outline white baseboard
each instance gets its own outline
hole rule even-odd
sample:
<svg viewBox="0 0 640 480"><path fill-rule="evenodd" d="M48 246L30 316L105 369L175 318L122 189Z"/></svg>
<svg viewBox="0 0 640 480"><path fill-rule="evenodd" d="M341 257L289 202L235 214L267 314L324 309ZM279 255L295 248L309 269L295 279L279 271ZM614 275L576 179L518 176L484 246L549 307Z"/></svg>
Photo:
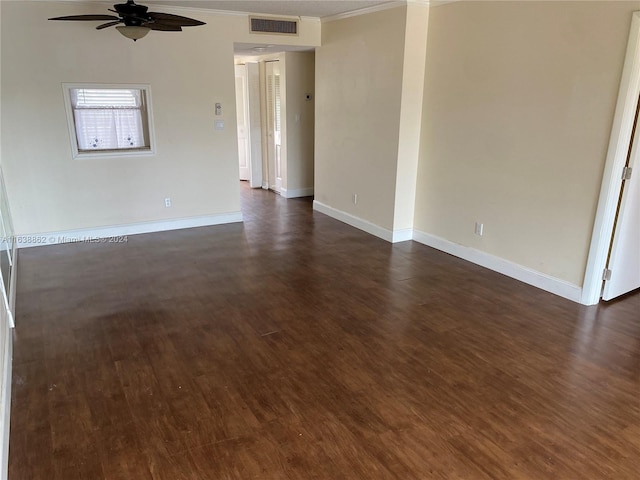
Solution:
<svg viewBox="0 0 640 480"><path fill-rule="evenodd" d="M117 241L122 236L156 232L232 223L243 222L242 212L232 212L228 213L205 216L183 218L134 224L128 224L67 231L41 233L16 236L16 244L18 248L23 248L64 243L70 243L112 238Z"/></svg>
<svg viewBox="0 0 640 480"><path fill-rule="evenodd" d="M392 243L396 243L401 242L408 241L413 239L413 229L399 229L397 230L393 230L392 241Z"/></svg>
<svg viewBox="0 0 640 480"><path fill-rule="evenodd" d="M413 240L497 272L567 299L579 303L581 298L582 290L579 286L531 269L496 256L446 240L437 236L414 230L413 235Z"/></svg>
<svg viewBox="0 0 640 480"><path fill-rule="evenodd" d="M313 209L328 216L378 237L390 242L393 240L393 232L363 219L324 204L314 199L313 204Z"/></svg>
<svg viewBox="0 0 640 480"><path fill-rule="evenodd" d="M313 186L308 188L296 189L289 189L281 188L281 196L288 198L295 198L313 196L314 194L314 190Z"/></svg>
<svg viewBox="0 0 640 480"><path fill-rule="evenodd" d="M333 208L318 201L314 200L313 205L313 209L328 216L366 232L389 242L393 243L405 241L412 239L412 229L397 230L393 231L382 227L366 220L343 211Z"/></svg>
<svg viewBox="0 0 640 480"><path fill-rule="evenodd" d="M581 287L490 254L468 247L461 245L439 237L412 229L404 229L392 231L345 212L336 209L314 200L313 209L345 223L390 242L395 243L409 240L413 240L515 279L575 302L580 303L582 292Z"/></svg>

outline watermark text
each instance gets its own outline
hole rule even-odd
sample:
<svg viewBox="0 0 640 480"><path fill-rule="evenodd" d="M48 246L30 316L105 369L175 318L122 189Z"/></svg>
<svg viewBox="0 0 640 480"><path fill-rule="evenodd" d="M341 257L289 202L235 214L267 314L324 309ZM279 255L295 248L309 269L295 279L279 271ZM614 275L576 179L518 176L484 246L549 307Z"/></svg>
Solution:
<svg viewBox="0 0 640 480"><path fill-rule="evenodd" d="M105 237L87 236L46 235L18 235L11 237L0 237L0 243L4 244L13 242L19 245L23 244L28 245L42 245L64 243L108 243L112 244L123 243L128 243L128 236L109 236Z"/></svg>

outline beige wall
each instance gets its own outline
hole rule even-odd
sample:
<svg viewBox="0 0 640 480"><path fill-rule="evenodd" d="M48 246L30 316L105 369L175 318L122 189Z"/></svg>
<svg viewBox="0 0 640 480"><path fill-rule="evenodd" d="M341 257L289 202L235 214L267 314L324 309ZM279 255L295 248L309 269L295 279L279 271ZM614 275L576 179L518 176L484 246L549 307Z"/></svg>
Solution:
<svg viewBox="0 0 640 480"><path fill-rule="evenodd" d="M314 185L313 171L314 167L314 102L315 52L285 52L284 75L286 82L286 138L287 146L286 153L287 169L286 188L291 192L303 189L312 189ZM312 99L307 101L305 95L311 93Z"/></svg>
<svg viewBox="0 0 640 480"><path fill-rule="evenodd" d="M632 13L640 8L640 2L458 2L430 9L421 154L414 228L497 256L577 285L582 283ZM484 237L473 235L475 221L484 222Z"/></svg>
<svg viewBox="0 0 640 480"><path fill-rule="evenodd" d="M97 12L96 6L68 3L3 1L2 30L2 157L17 232L21 234L68 230L197 216L239 211L238 171L233 59L233 42L318 44L320 39L319 22L303 20L298 37L249 36L246 16L225 16L201 13L190 15L208 22L206 26L187 29L181 33L152 32L145 38L135 43L127 40L113 29L97 32L90 23L48 22L47 17ZM129 83L151 84L157 152L154 157L72 160L62 94L62 82ZM223 104L225 131L213 131L215 101ZM172 197L172 208L164 208L164 197Z"/></svg>
<svg viewBox="0 0 640 480"><path fill-rule="evenodd" d="M395 185L397 161L405 34L406 6L325 23L322 30L322 47L316 50L316 76L315 199L324 204L390 230L393 226ZM354 193L358 195L358 204L354 205L351 198Z"/></svg>

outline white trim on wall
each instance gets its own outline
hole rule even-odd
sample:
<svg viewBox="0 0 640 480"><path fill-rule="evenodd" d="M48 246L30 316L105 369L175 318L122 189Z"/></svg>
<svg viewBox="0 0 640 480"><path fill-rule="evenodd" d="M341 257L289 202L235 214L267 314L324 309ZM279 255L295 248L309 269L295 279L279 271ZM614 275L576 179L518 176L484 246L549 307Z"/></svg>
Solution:
<svg viewBox="0 0 640 480"><path fill-rule="evenodd" d="M356 216L334 208L314 200L313 209L328 216L392 243L412 240L486 268L575 302L580 302L582 294L581 287L482 251L467 247L427 233L411 229L406 229L391 231Z"/></svg>
<svg viewBox="0 0 640 480"><path fill-rule="evenodd" d="M342 13L324 17L320 18L322 23L326 23L340 20L357 16L376 12L383 11L399 7L406 6L407 2L400 0L392 1L359 9L353 11Z"/></svg>
<svg viewBox="0 0 640 480"><path fill-rule="evenodd" d="M328 216L378 237L387 241L391 242L393 238L393 232L361 218L340 210L333 208L314 199L313 205L313 209Z"/></svg>
<svg viewBox="0 0 640 480"><path fill-rule="evenodd" d="M608 253L613 230L622 181L621 174L625 164L632 133L638 99L640 94L640 12L633 12L629 38L612 129L592 236L580 303L587 305L594 305L600 301L602 286L602 275L606 266Z"/></svg>
<svg viewBox="0 0 640 480"><path fill-rule="evenodd" d="M18 248L24 248L64 243L87 242L103 240L117 243L125 240L120 237L128 235L166 231L239 222L243 221L242 212L232 212L228 213L205 216L183 218L133 224L129 224L68 231L52 232L16 236L16 244Z"/></svg>
<svg viewBox="0 0 640 480"><path fill-rule="evenodd" d="M399 7L406 6L410 4L429 6L431 1L427 0L395 0L380 4L367 7L348 12L338 14L324 17L320 19L322 23L325 23L340 20L353 17L386 10Z"/></svg>
<svg viewBox="0 0 640 480"><path fill-rule="evenodd" d="M392 243L396 243L413 240L413 233L414 233L413 229L398 229L393 231L392 239Z"/></svg>
<svg viewBox="0 0 640 480"><path fill-rule="evenodd" d="M502 274L575 302L580 301L582 291L580 287L565 281L542 273L493 255L468 247L447 240L424 232L414 230L413 239L418 242Z"/></svg>
<svg viewBox="0 0 640 480"><path fill-rule="evenodd" d="M382 227L361 218L340 210L333 208L318 201L314 200L313 205L313 209L328 216L366 232L389 242L394 243L411 240L413 230L409 229L397 230L393 231Z"/></svg>
<svg viewBox="0 0 640 480"><path fill-rule="evenodd" d="M308 188L296 189L289 189L281 188L281 196L287 198L291 198L308 197L314 195L314 190L313 186Z"/></svg>

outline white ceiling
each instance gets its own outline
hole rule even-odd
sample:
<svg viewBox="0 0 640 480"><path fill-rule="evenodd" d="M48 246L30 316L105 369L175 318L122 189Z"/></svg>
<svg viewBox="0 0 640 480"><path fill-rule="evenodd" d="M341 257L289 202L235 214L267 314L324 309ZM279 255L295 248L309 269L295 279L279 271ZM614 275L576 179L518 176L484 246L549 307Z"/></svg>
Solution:
<svg viewBox="0 0 640 480"><path fill-rule="evenodd" d="M160 5L217 10L222 11L230 11L290 16L326 17L355 11L391 2L391 0L146 0L140 0L139 3L150 5Z"/></svg>

